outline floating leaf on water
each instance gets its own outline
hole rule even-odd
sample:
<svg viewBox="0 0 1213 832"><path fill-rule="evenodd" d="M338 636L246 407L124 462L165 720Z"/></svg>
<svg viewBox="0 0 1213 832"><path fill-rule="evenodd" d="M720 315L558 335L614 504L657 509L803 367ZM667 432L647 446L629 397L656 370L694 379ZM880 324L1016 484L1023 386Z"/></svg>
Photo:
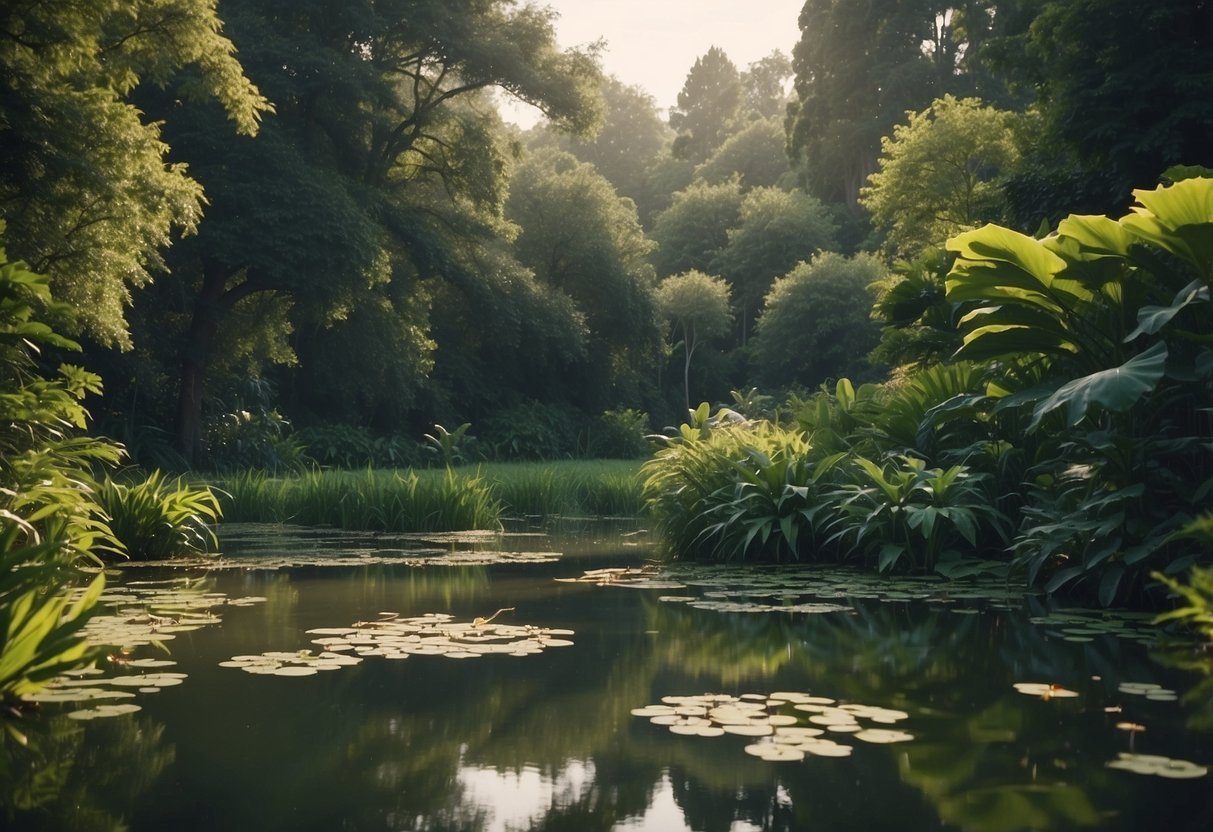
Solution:
<svg viewBox="0 0 1213 832"><path fill-rule="evenodd" d="M797 748L780 744L768 742L749 744L744 749L746 753L769 762L792 762L804 760L805 752Z"/></svg>
<svg viewBox="0 0 1213 832"><path fill-rule="evenodd" d="M297 677L317 675L319 672L315 667L293 666L281 666L268 671L269 675Z"/></svg>
<svg viewBox="0 0 1213 832"><path fill-rule="evenodd" d="M728 733L744 736L764 736L773 734L773 729L771 725L767 724L745 723L743 724L727 724L722 726L724 731Z"/></svg>
<svg viewBox="0 0 1213 832"><path fill-rule="evenodd" d="M885 744L901 742L913 740L914 736L906 732L893 730L879 729L866 729L858 731L854 735L856 738L866 742L878 744Z"/></svg>
<svg viewBox="0 0 1213 832"><path fill-rule="evenodd" d="M1144 725L1137 723L1125 721L1127 722L1120 722L1115 725L1116 729L1134 733L1144 732L1148 729Z"/></svg>
<svg viewBox="0 0 1213 832"><path fill-rule="evenodd" d="M1155 755L1136 754L1125 752L1120 752L1117 759L1105 763L1106 767L1128 771L1138 774L1159 776L1172 779L1193 779L1207 776L1208 768L1192 762Z"/></svg>
<svg viewBox="0 0 1213 832"><path fill-rule="evenodd" d="M69 718L77 720L90 720L100 718L107 718L119 716L139 711L142 707L131 703L100 705L94 708L74 711L67 714Z"/></svg>
<svg viewBox="0 0 1213 832"><path fill-rule="evenodd" d="M1039 697L1043 699L1064 698L1070 698L1080 696L1077 692L1066 689L1056 684L1040 683L1021 683L1013 683L1014 688L1022 694Z"/></svg>
<svg viewBox="0 0 1213 832"><path fill-rule="evenodd" d="M824 740L806 742L799 747L808 754L816 756L831 757L842 757L851 756L853 750L851 747Z"/></svg>

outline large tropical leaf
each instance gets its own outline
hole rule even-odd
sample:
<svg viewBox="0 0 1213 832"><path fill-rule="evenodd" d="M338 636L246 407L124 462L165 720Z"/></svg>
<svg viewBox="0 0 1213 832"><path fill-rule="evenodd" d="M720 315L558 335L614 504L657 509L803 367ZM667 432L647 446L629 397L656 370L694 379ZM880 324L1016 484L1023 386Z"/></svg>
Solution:
<svg viewBox="0 0 1213 832"><path fill-rule="evenodd" d="M1159 342L1118 367L1097 372L1068 382L1034 408L1032 421L1027 429L1034 430L1045 415L1063 406L1067 406L1067 424L1077 425L1085 418L1094 404L1115 412L1124 412L1144 395L1154 389L1163 376L1168 352L1165 344Z"/></svg>
<svg viewBox="0 0 1213 832"><path fill-rule="evenodd" d="M1191 304L1210 301L1210 287L1201 279L1197 278L1178 292L1171 304L1165 307L1151 305L1142 307L1138 312L1138 327L1123 339L1127 344L1140 335L1157 333L1180 312Z"/></svg>
<svg viewBox="0 0 1213 832"><path fill-rule="evenodd" d="M1151 190L1137 190L1133 192L1139 204L1132 206L1132 213L1121 220L1121 224L1133 235L1179 257L1188 263L1207 281L1213 279L1213 179L1194 178Z"/></svg>

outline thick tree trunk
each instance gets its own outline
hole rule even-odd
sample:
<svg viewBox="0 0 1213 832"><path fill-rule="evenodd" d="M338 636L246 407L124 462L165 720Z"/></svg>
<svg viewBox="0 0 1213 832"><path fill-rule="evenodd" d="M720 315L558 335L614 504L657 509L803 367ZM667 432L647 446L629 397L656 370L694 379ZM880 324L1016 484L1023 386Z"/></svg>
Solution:
<svg viewBox="0 0 1213 832"><path fill-rule="evenodd" d="M181 349L181 366L176 425L176 435L178 450L191 465L197 461L200 448L202 403L205 392L205 373L211 357L218 328L223 316L230 307L234 299L224 290L232 271L204 258L202 267L203 273L202 285L194 306L190 326Z"/></svg>

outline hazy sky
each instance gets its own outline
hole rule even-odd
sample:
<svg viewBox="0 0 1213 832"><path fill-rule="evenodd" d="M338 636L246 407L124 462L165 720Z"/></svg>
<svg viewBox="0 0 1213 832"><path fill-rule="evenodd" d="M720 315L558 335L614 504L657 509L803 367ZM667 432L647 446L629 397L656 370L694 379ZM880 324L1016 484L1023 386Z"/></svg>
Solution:
<svg viewBox="0 0 1213 832"><path fill-rule="evenodd" d="M601 38L608 42L603 57L604 70L628 84L643 85L655 98L663 113L673 104L694 61L714 45L721 47L740 70L778 48L789 55L800 34L796 22L805 0L537 0L561 14L556 24L558 39L563 46L583 45ZM520 114L507 113L507 118L529 124L532 119Z"/></svg>

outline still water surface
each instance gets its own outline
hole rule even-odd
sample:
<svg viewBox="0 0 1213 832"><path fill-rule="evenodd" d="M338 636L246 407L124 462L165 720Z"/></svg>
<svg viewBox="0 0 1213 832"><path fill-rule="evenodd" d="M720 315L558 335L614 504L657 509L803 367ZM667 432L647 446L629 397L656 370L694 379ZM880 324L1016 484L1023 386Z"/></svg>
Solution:
<svg viewBox="0 0 1213 832"><path fill-rule="evenodd" d="M620 524L587 523L571 532L444 541L377 541L365 535L339 539L278 528L232 527L223 534L225 555L243 567L206 572L206 590L266 600L217 610L223 622L177 635L168 645L183 684L137 695L138 713L84 722L53 716L81 705L46 704L30 739L43 764L38 779L13 769L16 749L7 745L4 829L267 830L644 830L648 832L863 829L1213 829L1213 778L1170 779L1106 766L1129 751L1213 765L1213 742L1189 724L1208 716L1209 693L1182 698L1201 682L1198 674L1165 666L1127 629L1066 635L1038 599L1010 605L1005 599L890 588L889 593L832 589L827 602L851 608L822 613L734 612L689 606L687 597L747 600L728 579L678 590L556 581L604 567L640 566L651 553L648 536ZM672 696L766 694L789 692L905 713L893 727L914 739L879 745L807 720L815 712L781 708L851 749L848 756L771 763L746 754L753 736L683 736L630 712ZM306 677L276 677L219 665L233 656L321 648L307 629L345 627L392 612L408 617L440 612L468 622L513 607L493 622L573 631L571 645L520 656L489 654L461 662L442 655L410 655L405 661L367 655L362 663ZM474 551L563 553L553 561L453 566L400 564L403 548L420 546L427 558ZM112 583L180 578L181 569L119 569ZM1017 682L1056 684L1079 694L1067 698L1021 695ZM1151 699L1119 689L1122 683L1157 683L1181 699ZM1132 733L1115 726L1129 720L1147 730ZM317 556L354 565L317 566Z"/></svg>

